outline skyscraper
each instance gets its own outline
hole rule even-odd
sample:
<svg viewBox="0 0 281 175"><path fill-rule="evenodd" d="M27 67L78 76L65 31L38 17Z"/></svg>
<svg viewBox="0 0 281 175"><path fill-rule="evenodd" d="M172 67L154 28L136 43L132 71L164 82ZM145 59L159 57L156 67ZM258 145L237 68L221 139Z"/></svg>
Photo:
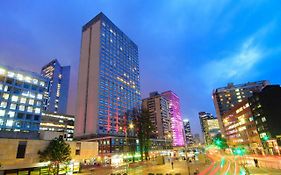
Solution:
<svg viewBox="0 0 281 175"><path fill-rule="evenodd" d="M139 108L141 104L139 77L139 71L138 48L136 44L124 33L106 17L103 13L99 13L96 17L83 26L82 33L82 43L80 55L80 61L78 85L77 110L77 114L75 122L75 137L80 138L90 138L104 135L123 136L127 129L126 123L130 122L133 119L125 117L124 113L128 110L132 109L135 107Z"/></svg>
<svg viewBox="0 0 281 175"><path fill-rule="evenodd" d="M153 132L153 133L152 137L157 138L162 138L168 139L172 138L171 135L171 120L169 114L169 104L168 100L167 100L157 92L152 92L149 97L142 100L142 107L148 111L150 115L150 119L155 129Z"/></svg>
<svg viewBox="0 0 281 175"><path fill-rule="evenodd" d="M181 114L180 109L180 102L179 98L174 92L170 91L167 91L160 94L164 97L169 101L169 113L171 120L171 127L173 139L173 146L184 146L184 140L183 127L183 123Z"/></svg>
<svg viewBox="0 0 281 175"><path fill-rule="evenodd" d="M61 66L58 60L54 59L49 63L42 68L41 72L42 76L47 77L50 81L49 87L46 95L45 110L49 112L55 113L66 114L67 112L68 92L69 88L70 70L70 66Z"/></svg>
<svg viewBox="0 0 281 175"><path fill-rule="evenodd" d="M38 134L43 106L44 98L43 94L47 91L48 79L45 78L35 73L12 68L7 66L0 66L0 137L16 137L20 138L22 136L28 138L38 137L36 135ZM7 133L6 131L13 131Z"/></svg>
<svg viewBox="0 0 281 175"><path fill-rule="evenodd" d="M249 83L235 85L232 83L230 83L225 87L215 89L212 96L214 104L216 110L216 114L218 119L222 134L224 135L224 130L222 120L223 122L222 115L224 114L232 108L238 103L247 98L253 95L253 92L258 92L262 89L269 84L269 82L264 80L263 81L251 82L247 82Z"/></svg>
<svg viewBox="0 0 281 175"><path fill-rule="evenodd" d="M194 143L193 138L191 131L191 128L190 123L188 119L184 119L186 120L183 120L184 133L185 137L185 141L186 145L192 145Z"/></svg>
<svg viewBox="0 0 281 175"><path fill-rule="evenodd" d="M213 138L218 132L219 134L220 127L219 129L218 121L211 113L203 112L199 112L199 118L202 131L203 137L203 141L204 139L205 144L210 144L212 140L212 136Z"/></svg>

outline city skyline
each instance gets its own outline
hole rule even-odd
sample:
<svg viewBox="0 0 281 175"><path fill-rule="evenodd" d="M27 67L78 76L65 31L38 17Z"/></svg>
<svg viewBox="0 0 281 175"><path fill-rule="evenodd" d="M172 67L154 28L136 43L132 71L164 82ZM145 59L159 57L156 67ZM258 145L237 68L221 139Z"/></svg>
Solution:
<svg viewBox="0 0 281 175"><path fill-rule="evenodd" d="M206 7L197 8L197 3L180 1L163 3L157 2L147 2L143 4L137 1L126 4L118 3L112 1L97 3L86 2L77 7L77 3L71 1L67 3L58 3L54 1L48 4L41 3L13 2L2 3L0 9L1 13L0 18L2 27L0 34L1 41L0 58L2 64L9 65L14 65L19 68L40 72L40 68L52 58L57 58L64 65L71 65L72 69L71 73L70 92L76 95L77 89L78 68L81 30L81 26L97 14L102 11L138 44L140 55L141 87L142 97L147 97L150 91L163 91L169 89L173 90L181 99L183 118L190 118L193 133L201 133L197 116L198 111L208 111L215 114L214 106L212 102L211 95L213 89L225 86L229 82L234 82L234 84L245 83L249 81L269 80L271 84L280 84L281 78L276 76L281 61L277 59L281 49L277 39L280 34L277 30L280 26L280 14L277 10L278 2L268 4L261 2L253 4L249 2L239 3L228 3L223 1L216 4L206 4ZM122 6L132 6L129 12L122 12L117 9ZM75 98L71 95L69 109L75 109ZM182 10L188 11L187 6L195 14L196 18L192 18L192 12L182 12ZM162 16L169 20L168 24L161 22ZM220 26L215 22L217 18L222 18ZM266 16L261 15L269 11L272 13ZM27 14L27 8L33 9ZM138 7L149 5L143 9ZM156 11L148 12L150 8ZM168 26L174 26L172 31ZM269 66L271 70L263 68ZM69 111L70 115L76 111ZM252 12L246 11L253 8ZM254 28L248 28L249 24ZM35 60L39 64L34 64ZM199 15L201 11L205 12ZM41 15L32 15L37 13ZM241 15L246 13L245 17Z"/></svg>

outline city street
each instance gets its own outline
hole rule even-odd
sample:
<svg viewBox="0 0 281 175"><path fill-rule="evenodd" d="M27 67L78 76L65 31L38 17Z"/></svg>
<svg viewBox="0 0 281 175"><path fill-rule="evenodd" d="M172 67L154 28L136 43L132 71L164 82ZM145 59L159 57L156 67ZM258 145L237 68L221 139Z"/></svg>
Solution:
<svg viewBox="0 0 281 175"><path fill-rule="evenodd" d="M110 175L113 174L121 174L121 175L126 173L130 175L138 175L143 174L147 175L160 174L166 175L167 174L178 175L176 174L187 175L194 175L197 169L199 170L199 175L243 175L249 174L272 175L281 175L281 170L279 169L273 168L273 166L281 165L279 157L270 156L266 157L249 156L241 157L234 156L228 155L222 155L218 153L214 154L208 154L208 156L212 161L208 164L204 164L197 161L189 163L183 160L175 160L173 170L171 164L167 162L163 165L157 165L155 161L140 162L129 165L129 168L125 165L116 168L106 167L102 167L89 170L84 170L82 174L99 174L97 175L106 174ZM260 168L255 167L253 159L258 158ZM272 163L273 160L276 163ZM265 166L270 165L272 166Z"/></svg>

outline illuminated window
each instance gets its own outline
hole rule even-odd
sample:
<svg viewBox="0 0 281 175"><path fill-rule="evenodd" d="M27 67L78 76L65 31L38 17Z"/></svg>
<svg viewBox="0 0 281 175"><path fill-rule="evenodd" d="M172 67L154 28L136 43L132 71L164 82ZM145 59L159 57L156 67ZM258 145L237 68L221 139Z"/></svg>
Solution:
<svg viewBox="0 0 281 175"><path fill-rule="evenodd" d="M0 90L4 89L3 88L3 84L0 84Z"/></svg>
<svg viewBox="0 0 281 175"><path fill-rule="evenodd" d="M12 103L10 105L10 109L11 109L15 110L16 108L16 104Z"/></svg>
<svg viewBox="0 0 281 175"><path fill-rule="evenodd" d="M40 113L40 108L35 108L35 113L38 113L36 114Z"/></svg>
<svg viewBox="0 0 281 175"><path fill-rule="evenodd" d="M25 79L26 82L31 83L31 77L26 76Z"/></svg>
<svg viewBox="0 0 281 175"><path fill-rule="evenodd" d="M21 81L23 80L23 75L21 74L17 74L17 79Z"/></svg>
<svg viewBox="0 0 281 175"><path fill-rule="evenodd" d="M0 115L2 118L5 114L5 110L0 110Z"/></svg>
<svg viewBox="0 0 281 175"><path fill-rule="evenodd" d="M15 112L13 111L9 111L7 114L12 118L15 116Z"/></svg>
<svg viewBox="0 0 281 175"><path fill-rule="evenodd" d="M11 78L13 78L15 74L14 72L8 72L7 76Z"/></svg>
<svg viewBox="0 0 281 175"><path fill-rule="evenodd" d="M6 70L2 68L0 68L0 74L2 75L6 74Z"/></svg>
<svg viewBox="0 0 281 175"><path fill-rule="evenodd" d="M14 95L13 95L11 99L11 101L16 102L18 101L18 96Z"/></svg>
<svg viewBox="0 0 281 175"><path fill-rule="evenodd" d="M38 94L37 97L37 99L42 99L43 97L43 95L42 94Z"/></svg>
<svg viewBox="0 0 281 175"><path fill-rule="evenodd" d="M24 111L25 110L25 106L24 105L20 105L19 108L20 111Z"/></svg>
<svg viewBox="0 0 281 175"><path fill-rule="evenodd" d="M20 103L25 104L26 102L26 98L22 97L20 100Z"/></svg>
<svg viewBox="0 0 281 175"><path fill-rule="evenodd" d="M267 118L263 117L261 118L262 122L265 122L267 120L265 119Z"/></svg>
<svg viewBox="0 0 281 175"><path fill-rule="evenodd" d="M29 99L29 103L30 105L34 105L34 100L33 99Z"/></svg>
<svg viewBox="0 0 281 175"><path fill-rule="evenodd" d="M29 106L27 109L27 112L32 112L33 108Z"/></svg>
<svg viewBox="0 0 281 175"><path fill-rule="evenodd" d="M13 126L13 120L7 120L6 125L6 126L10 127Z"/></svg>
<svg viewBox="0 0 281 175"><path fill-rule="evenodd" d="M33 84L38 84L38 80L36 79L34 79L32 80Z"/></svg>
<svg viewBox="0 0 281 175"><path fill-rule="evenodd" d="M45 84L43 81L42 81L40 81L40 86L43 86L44 88Z"/></svg>
<svg viewBox="0 0 281 175"><path fill-rule="evenodd" d="M7 107L7 102L3 101L3 103L2 101L0 107L5 108Z"/></svg>
<svg viewBox="0 0 281 175"><path fill-rule="evenodd" d="M4 92L3 97L5 100L8 100L9 96L9 94L5 93Z"/></svg>

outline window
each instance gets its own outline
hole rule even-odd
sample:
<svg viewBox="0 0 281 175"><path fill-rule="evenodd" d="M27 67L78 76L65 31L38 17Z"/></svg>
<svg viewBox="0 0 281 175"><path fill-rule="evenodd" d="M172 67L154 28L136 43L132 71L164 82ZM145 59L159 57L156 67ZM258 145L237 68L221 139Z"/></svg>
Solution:
<svg viewBox="0 0 281 175"><path fill-rule="evenodd" d="M34 118L34 120L38 121L39 119L39 115L35 115Z"/></svg>
<svg viewBox="0 0 281 175"><path fill-rule="evenodd" d="M27 112L32 112L33 108L29 106L27 109Z"/></svg>
<svg viewBox="0 0 281 175"><path fill-rule="evenodd" d="M13 120L7 120L6 125L8 127L12 127L13 123Z"/></svg>
<svg viewBox="0 0 281 175"><path fill-rule="evenodd" d="M22 119L24 116L24 114L22 113L18 113L17 116L18 119Z"/></svg>
<svg viewBox="0 0 281 175"><path fill-rule="evenodd" d="M25 104L27 100L25 99L27 98L22 97L20 101L20 103Z"/></svg>
<svg viewBox="0 0 281 175"><path fill-rule="evenodd" d="M29 99L29 105L34 105L34 100L33 99Z"/></svg>
<svg viewBox="0 0 281 175"><path fill-rule="evenodd" d="M5 114L5 110L0 110L0 116L4 116Z"/></svg>
<svg viewBox="0 0 281 175"><path fill-rule="evenodd" d="M267 120L265 119L267 118L263 117L261 118L262 122L265 122Z"/></svg>
<svg viewBox="0 0 281 175"><path fill-rule="evenodd" d="M42 99L43 98L42 94L38 94L37 97L37 99Z"/></svg>
<svg viewBox="0 0 281 175"><path fill-rule="evenodd" d="M9 96L9 94L5 93L4 92L3 97L5 100L8 100Z"/></svg>
<svg viewBox="0 0 281 175"><path fill-rule="evenodd" d="M0 107L5 108L6 108L7 104L7 102L3 101L2 100Z"/></svg>
<svg viewBox="0 0 281 175"><path fill-rule="evenodd" d="M25 158L26 147L27 145L27 141L19 141L17 152L16 158Z"/></svg>
<svg viewBox="0 0 281 175"><path fill-rule="evenodd" d="M24 105L20 105L19 108L20 111L24 111L25 110L25 106Z"/></svg>
<svg viewBox="0 0 281 175"><path fill-rule="evenodd" d="M13 95L11 99L11 101L16 102L18 101L18 96Z"/></svg>
<svg viewBox="0 0 281 175"><path fill-rule="evenodd" d="M11 105L10 103L10 109L11 109L15 110L16 108L16 104L12 103Z"/></svg>
<svg viewBox="0 0 281 175"><path fill-rule="evenodd" d="M81 143L76 143L76 148L75 155L80 155L81 145Z"/></svg>
<svg viewBox="0 0 281 175"><path fill-rule="evenodd" d="M9 117L12 118L15 116L15 112L13 111L9 111L8 114Z"/></svg>
<svg viewBox="0 0 281 175"><path fill-rule="evenodd" d="M35 108L35 113L38 113L36 114L40 113L40 108Z"/></svg>

